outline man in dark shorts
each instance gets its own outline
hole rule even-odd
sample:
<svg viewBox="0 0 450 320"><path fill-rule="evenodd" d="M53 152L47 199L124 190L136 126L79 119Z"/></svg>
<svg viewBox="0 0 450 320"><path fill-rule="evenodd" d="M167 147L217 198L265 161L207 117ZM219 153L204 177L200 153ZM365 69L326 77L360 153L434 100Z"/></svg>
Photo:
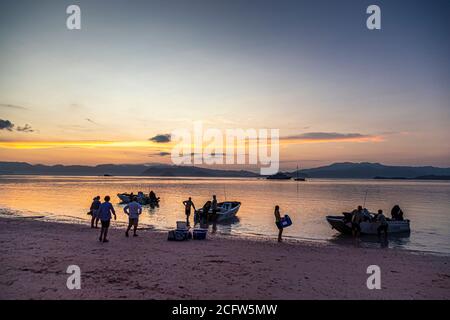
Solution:
<svg viewBox="0 0 450 320"><path fill-rule="evenodd" d="M190 224L189 219L191 212L191 206L194 210L194 211L196 210L195 206L190 196L189 199L182 202L185 207L186 222L188 227Z"/></svg>
<svg viewBox="0 0 450 320"><path fill-rule="evenodd" d="M107 237L108 229L110 225L111 215L112 213L114 216L115 221L117 219L116 214L114 209L111 203L110 202L110 198L109 196L105 196L104 201L100 206L99 210L98 211L98 216L101 222L101 231L99 241L104 242L104 243L108 242Z"/></svg>
<svg viewBox="0 0 450 320"><path fill-rule="evenodd" d="M129 238L129 232L132 226L134 227L133 232L133 236L136 237L137 235L137 231L139 216L142 212L142 208L140 204L137 202L137 198L135 197L134 197L131 202L124 207L124 213L128 215L129 217L129 223L125 234L127 238L128 236Z"/></svg>

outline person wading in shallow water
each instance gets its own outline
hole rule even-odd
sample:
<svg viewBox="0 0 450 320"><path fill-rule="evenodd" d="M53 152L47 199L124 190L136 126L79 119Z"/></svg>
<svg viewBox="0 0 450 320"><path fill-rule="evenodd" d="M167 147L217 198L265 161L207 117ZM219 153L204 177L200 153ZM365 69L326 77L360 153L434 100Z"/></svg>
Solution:
<svg viewBox="0 0 450 320"><path fill-rule="evenodd" d="M388 224L386 218L383 213L383 210L379 209L381 210L378 210L378 214L376 216L376 221L380 223L380 224L377 229L378 238L379 237L381 236L381 232L384 232L384 235L387 239L388 233Z"/></svg>
<svg viewBox="0 0 450 320"><path fill-rule="evenodd" d="M277 227L279 231L278 236L278 242L282 242L282 238L283 228L281 224L281 220L280 209L278 205L276 205L275 208L274 212L275 218L275 222Z"/></svg>
<svg viewBox="0 0 450 320"><path fill-rule="evenodd" d="M353 236L355 239L359 237L361 232L361 230L360 223L363 222L364 218L364 214L362 206L358 206L357 210L355 210L354 209L351 223L352 225L352 232Z"/></svg>
<svg viewBox="0 0 450 320"><path fill-rule="evenodd" d="M105 196L104 201L100 206L98 213L99 218L101 222L101 231L99 241L104 242L108 242L107 237L108 229L110 225L111 216L111 212L114 216L115 221L117 219L116 214L114 209L112 205L109 201L110 201L110 197L109 196Z"/></svg>
<svg viewBox="0 0 450 320"><path fill-rule="evenodd" d="M185 207L185 211L186 219L187 226L190 226L189 218L191 213L191 206L194 210L194 211L196 210L195 206L191 198L190 196L189 199L182 202Z"/></svg>

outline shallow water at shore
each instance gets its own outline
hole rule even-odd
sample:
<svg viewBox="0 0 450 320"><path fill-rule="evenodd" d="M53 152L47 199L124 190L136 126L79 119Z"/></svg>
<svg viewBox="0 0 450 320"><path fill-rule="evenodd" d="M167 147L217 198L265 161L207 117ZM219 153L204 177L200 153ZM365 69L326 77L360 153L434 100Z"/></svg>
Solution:
<svg viewBox="0 0 450 320"><path fill-rule="evenodd" d="M118 215L118 221L125 223L127 217L123 212L116 194L120 192L155 191L161 198L160 207L152 209L145 206L140 225L163 230L173 228L176 221L185 219L182 201L191 196L195 204L199 207L215 193L221 202L225 199L240 201L242 205L238 213L238 220L232 223L219 225L218 231L225 235L275 237L277 232L274 222L273 209L275 204L280 205L282 214L289 214L294 222L292 226L285 230L285 237L302 240L327 241L343 245L352 243L351 239L339 236L325 221L325 215L338 215L343 211L348 211L364 201L367 192L366 206L371 212L381 208L388 214L393 204L399 204L405 212L406 218L410 219L412 231L410 235L405 237L390 236L388 244L380 244L377 238L366 237L363 242L364 246L384 247L385 246L450 255L450 183L429 181L348 180L316 179L298 183L293 181L269 181L262 179L220 179L182 178L116 177L31 176L0 176L0 188L2 192L0 199L0 207L24 216L44 216L49 219L77 222L91 218L86 215L92 198L96 195L110 195Z"/></svg>

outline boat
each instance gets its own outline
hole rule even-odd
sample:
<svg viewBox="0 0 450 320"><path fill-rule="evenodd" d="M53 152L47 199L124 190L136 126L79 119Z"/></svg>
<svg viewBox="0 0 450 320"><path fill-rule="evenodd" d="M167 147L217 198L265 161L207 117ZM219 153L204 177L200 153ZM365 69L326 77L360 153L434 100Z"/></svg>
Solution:
<svg viewBox="0 0 450 320"><path fill-rule="evenodd" d="M160 199L159 197L155 199L150 199L150 197L141 192L138 192L138 194L120 193L117 194L117 196L121 201L122 204L127 204L131 202L131 197L132 195L136 197L139 204L144 205L158 206L159 204Z"/></svg>
<svg viewBox="0 0 450 320"><path fill-rule="evenodd" d="M281 172L279 172L273 175L267 176L267 178L265 179L272 180L290 180L291 178L291 177Z"/></svg>
<svg viewBox="0 0 450 320"><path fill-rule="evenodd" d="M218 211L216 212L217 218L216 222L220 222L230 220L234 218L239 210L241 205L241 202L233 201L224 201L226 202L221 202L217 204L218 206ZM198 210L196 212L197 216L198 215L202 212L202 208ZM210 209L208 214L212 214L212 210Z"/></svg>
<svg viewBox="0 0 450 320"><path fill-rule="evenodd" d="M343 234L352 234L351 223L351 217L352 213L344 212L342 216L327 216L326 218L327 222L331 225L332 229L336 230ZM388 226L388 233L410 233L410 221L408 220L397 221L397 220L386 219ZM360 223L361 230L361 234L374 235L378 234L377 229L380 225L380 222L370 221L364 221Z"/></svg>
<svg viewBox="0 0 450 320"><path fill-rule="evenodd" d="M304 177L299 177L298 172L299 174L299 169L297 164L296 174L296 178L294 178L294 181L306 181L306 178Z"/></svg>

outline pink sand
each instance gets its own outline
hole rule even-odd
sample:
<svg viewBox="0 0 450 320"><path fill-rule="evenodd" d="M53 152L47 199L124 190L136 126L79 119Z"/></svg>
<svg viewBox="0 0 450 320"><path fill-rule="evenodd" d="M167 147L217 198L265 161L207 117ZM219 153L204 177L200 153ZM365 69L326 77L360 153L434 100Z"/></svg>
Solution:
<svg viewBox="0 0 450 320"><path fill-rule="evenodd" d="M348 299L450 299L450 258L391 249L366 249L349 246L291 243L278 244L273 240L246 240L228 237L211 237L206 241L168 242L165 233L142 229L138 238L125 238L122 229L110 229L110 242L106 244L98 242L98 231L82 225L38 221L24 218L0 218L0 299ZM82 290L68 290L66 286L66 267L73 264L81 266ZM381 266L382 290L369 290L366 286L366 267L373 264Z"/></svg>

